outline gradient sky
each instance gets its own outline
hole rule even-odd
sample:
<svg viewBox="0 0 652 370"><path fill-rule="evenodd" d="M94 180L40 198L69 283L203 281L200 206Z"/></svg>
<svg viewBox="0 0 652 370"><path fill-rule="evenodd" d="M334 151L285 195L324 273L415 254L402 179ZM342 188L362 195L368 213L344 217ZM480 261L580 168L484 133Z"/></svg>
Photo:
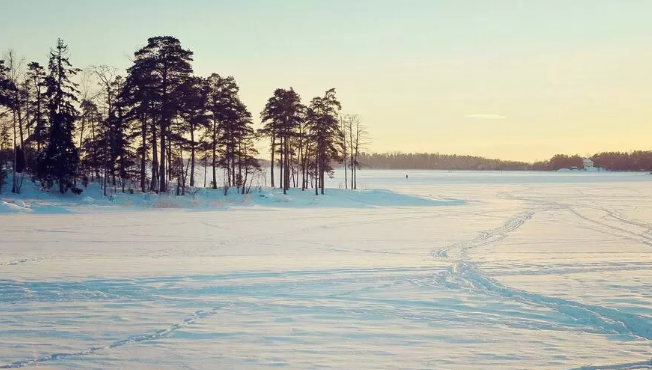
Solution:
<svg viewBox="0 0 652 370"><path fill-rule="evenodd" d="M20 55L45 63L48 50L60 36L69 44L75 67L106 63L125 70L130 64L129 57L153 35L174 35L195 53L194 71L200 76L214 72L235 77L241 88L241 96L256 118L275 88L293 86L306 102L331 87L336 87L345 113L358 113L373 136L372 151L421 151L479 155L508 159L534 160L547 158L556 153L587 154L602 150L652 149L652 0L331 0L327 1L307 0L108 0L0 0L0 52L12 48Z"/></svg>

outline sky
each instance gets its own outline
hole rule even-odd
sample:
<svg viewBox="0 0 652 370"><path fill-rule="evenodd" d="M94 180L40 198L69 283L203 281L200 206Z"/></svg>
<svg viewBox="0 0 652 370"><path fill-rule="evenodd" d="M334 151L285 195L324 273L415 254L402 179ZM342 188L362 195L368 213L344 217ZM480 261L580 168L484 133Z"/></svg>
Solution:
<svg viewBox="0 0 652 370"><path fill-rule="evenodd" d="M478 155L504 159L541 160L558 153L585 155L607 150L652 149L652 0L341 0L128 0L95 1L87 0L0 0L0 51L14 49L18 55L47 64L46 54L60 36L70 47L72 64L79 67L105 63L126 70L134 51L145 45L149 36L173 35L194 52L194 73L205 76L215 72L236 77L242 98L256 118L276 87L293 87L305 102L334 86L346 114L358 114L370 133L369 151L433 152Z"/></svg>

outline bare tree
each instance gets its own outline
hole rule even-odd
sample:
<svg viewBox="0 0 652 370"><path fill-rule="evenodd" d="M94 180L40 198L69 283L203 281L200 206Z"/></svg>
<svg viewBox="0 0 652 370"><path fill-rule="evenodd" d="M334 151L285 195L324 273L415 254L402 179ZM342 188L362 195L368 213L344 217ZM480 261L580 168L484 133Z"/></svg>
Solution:
<svg viewBox="0 0 652 370"><path fill-rule="evenodd" d="M367 146L371 141L365 126L358 115L350 115L348 125L350 141L350 165L352 173L351 180L351 189L357 189L357 170L363 167L359 160L361 152L365 150Z"/></svg>
<svg viewBox="0 0 652 370"><path fill-rule="evenodd" d="M7 62L8 74L9 79L13 86L13 95L11 98L11 104L13 127L13 147L14 153L13 170L12 193L20 193L22 185L22 176L19 176L18 172L22 172L24 165L24 158L19 157L23 156L24 144L24 137L22 107L23 103L22 94L20 87L22 85L21 81L24 72L23 69L25 63L24 58L18 58L14 50L11 49L6 52L5 57ZM19 163L23 164L19 167Z"/></svg>
<svg viewBox="0 0 652 370"><path fill-rule="evenodd" d="M347 153L348 145L347 139L348 133L348 127L347 123L349 117L340 115L340 121L342 136L342 147L343 151L342 155L344 167L345 181L345 189L348 189L348 151Z"/></svg>
<svg viewBox="0 0 652 370"><path fill-rule="evenodd" d="M351 150L349 152L349 167L351 171L351 183L350 188L354 190L354 176L355 170L353 166L354 160L354 151L352 150L353 146L354 138L354 134L355 134L353 125L355 120L357 119L356 116L348 115L346 121L346 131L347 131Z"/></svg>
<svg viewBox="0 0 652 370"><path fill-rule="evenodd" d="M82 102L87 101L92 101L96 99L101 93L101 91L94 91L93 86L98 84L99 82L94 79L98 76L95 67L91 66L82 70L80 74L79 84L80 96ZM79 134L79 147L81 151L84 147L84 136L86 127L88 123L86 117L82 116L80 121Z"/></svg>
<svg viewBox="0 0 652 370"><path fill-rule="evenodd" d="M105 100L105 104L104 108L105 112L105 117L110 117L113 110L114 99L112 87L118 77L117 68L106 65L96 65L89 68L98 79L98 83L102 88ZM104 177L102 184L105 197L107 194L107 186L109 167L108 159L105 160L104 173ZM106 140L105 145L106 145L105 152L108 152L108 140Z"/></svg>

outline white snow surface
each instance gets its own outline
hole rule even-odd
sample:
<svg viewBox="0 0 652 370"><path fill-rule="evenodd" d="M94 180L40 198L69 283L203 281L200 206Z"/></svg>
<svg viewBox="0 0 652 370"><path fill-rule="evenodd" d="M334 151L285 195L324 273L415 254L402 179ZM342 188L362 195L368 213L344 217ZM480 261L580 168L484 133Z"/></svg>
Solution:
<svg viewBox="0 0 652 370"><path fill-rule="evenodd" d="M0 368L91 369L597 369L652 369L652 176L641 174L595 173L531 173L408 171L368 171L360 171L360 191L342 190L343 178L331 179L326 197L296 190L285 196L277 190L257 189L248 196L201 190L193 197L166 197L118 194L109 201L94 186L78 197L39 193L27 183L21 196L0 194Z"/></svg>

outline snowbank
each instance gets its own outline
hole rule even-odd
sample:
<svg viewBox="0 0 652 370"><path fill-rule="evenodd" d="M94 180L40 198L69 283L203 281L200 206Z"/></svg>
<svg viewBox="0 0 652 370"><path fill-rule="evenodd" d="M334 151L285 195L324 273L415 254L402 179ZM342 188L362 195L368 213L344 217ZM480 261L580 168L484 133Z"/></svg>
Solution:
<svg viewBox="0 0 652 370"><path fill-rule="evenodd" d="M33 212L26 203L19 199L8 201L3 201L5 200L0 201L0 214L5 213L14 213L29 212Z"/></svg>
<svg viewBox="0 0 652 370"><path fill-rule="evenodd" d="M105 197L98 184L91 184L80 197L70 194L61 195L55 192L42 192L34 183L25 181L20 195L3 192L0 196L1 202L0 214L25 212L42 213L56 213L110 211L125 209L172 209L215 210L233 207L324 207L347 208L386 207L423 207L463 205L462 200L436 199L403 194L385 190L364 190L326 189L326 194L316 196L313 190L290 189L287 194L283 194L282 190L270 188L256 188L249 194L238 194L235 188L229 190L225 197L222 189L196 189L182 196L135 193L133 194L118 192Z"/></svg>

